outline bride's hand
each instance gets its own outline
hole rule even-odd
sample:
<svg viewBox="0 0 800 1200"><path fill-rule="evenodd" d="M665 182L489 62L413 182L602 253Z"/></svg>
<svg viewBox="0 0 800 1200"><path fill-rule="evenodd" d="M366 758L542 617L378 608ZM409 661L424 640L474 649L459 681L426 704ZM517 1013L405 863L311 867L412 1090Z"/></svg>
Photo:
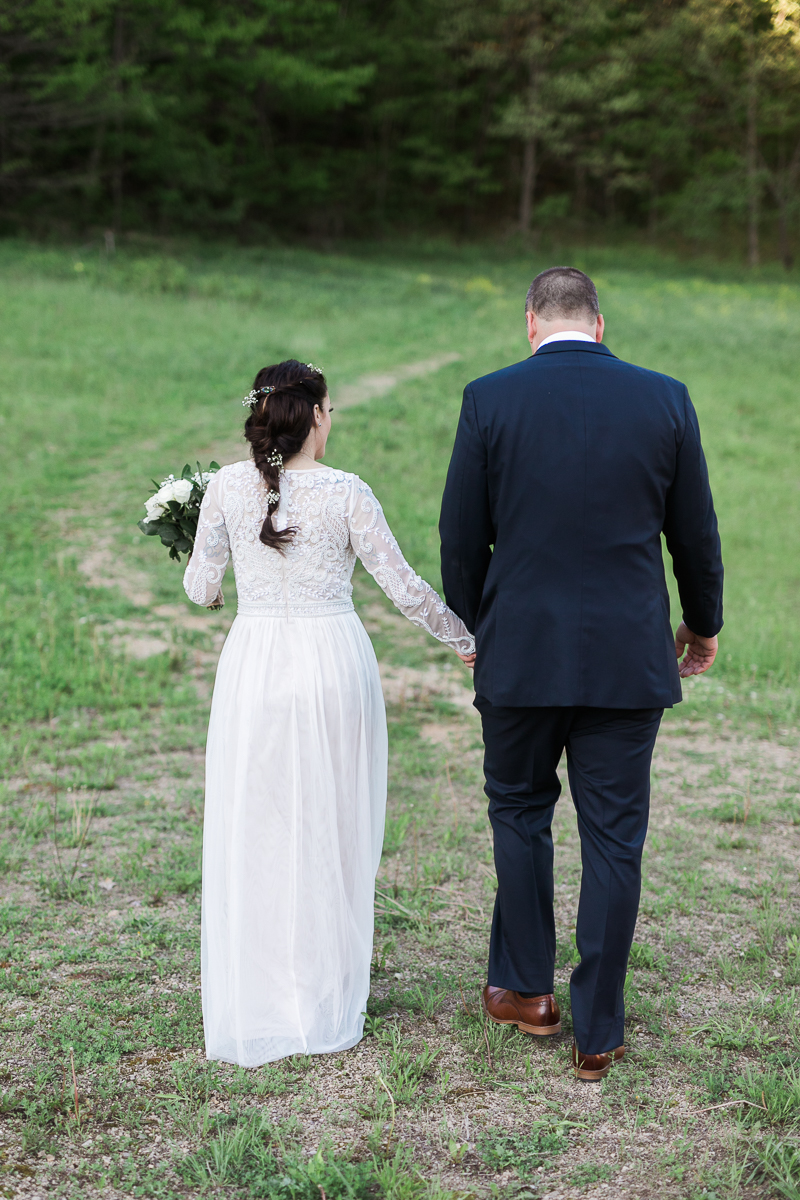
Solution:
<svg viewBox="0 0 800 1200"><path fill-rule="evenodd" d="M224 607L224 598L222 590L221 588L215 599L211 604L207 606L207 609L211 611L218 611Z"/></svg>
<svg viewBox="0 0 800 1200"><path fill-rule="evenodd" d="M474 652L469 655L462 655L456 652L461 661L470 669L474 669L475 659L476 661L476 653Z"/></svg>

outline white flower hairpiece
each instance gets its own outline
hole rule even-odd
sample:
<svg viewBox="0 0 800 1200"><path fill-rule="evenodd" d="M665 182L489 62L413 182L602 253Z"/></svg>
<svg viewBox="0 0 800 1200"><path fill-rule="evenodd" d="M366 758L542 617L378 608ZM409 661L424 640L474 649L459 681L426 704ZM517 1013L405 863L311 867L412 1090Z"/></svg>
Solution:
<svg viewBox="0 0 800 1200"><path fill-rule="evenodd" d="M280 501L280 493L273 490L269 490L266 497L268 505L274 504L278 504Z"/></svg>
<svg viewBox="0 0 800 1200"><path fill-rule="evenodd" d="M310 362L304 364L311 370L320 374L324 374L321 369Z"/></svg>
<svg viewBox="0 0 800 1200"><path fill-rule="evenodd" d="M283 467L283 457L281 453L276 450L272 452L267 460L268 464L279 469Z"/></svg>
<svg viewBox="0 0 800 1200"><path fill-rule="evenodd" d="M269 395L275 390L275 386L267 386L251 390L249 394L242 399L242 406L253 409L262 395Z"/></svg>

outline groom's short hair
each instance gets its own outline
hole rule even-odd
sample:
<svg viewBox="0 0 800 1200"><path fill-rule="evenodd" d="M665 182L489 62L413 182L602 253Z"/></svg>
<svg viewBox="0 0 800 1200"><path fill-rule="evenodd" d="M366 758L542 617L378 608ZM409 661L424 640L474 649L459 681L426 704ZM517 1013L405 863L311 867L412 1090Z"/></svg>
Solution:
<svg viewBox="0 0 800 1200"><path fill-rule="evenodd" d="M573 267L554 267L541 272L533 281L526 296L526 310L534 313L545 321L583 316L594 322L600 313L597 293L594 283L585 273Z"/></svg>

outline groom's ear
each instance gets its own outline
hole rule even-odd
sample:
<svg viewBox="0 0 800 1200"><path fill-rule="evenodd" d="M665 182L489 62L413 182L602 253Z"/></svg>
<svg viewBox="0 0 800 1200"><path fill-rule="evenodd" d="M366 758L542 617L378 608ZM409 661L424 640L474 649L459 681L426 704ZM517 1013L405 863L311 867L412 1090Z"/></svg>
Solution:
<svg viewBox="0 0 800 1200"><path fill-rule="evenodd" d="M527 335L529 342L532 342L537 333L537 322L535 313L529 309L526 312Z"/></svg>

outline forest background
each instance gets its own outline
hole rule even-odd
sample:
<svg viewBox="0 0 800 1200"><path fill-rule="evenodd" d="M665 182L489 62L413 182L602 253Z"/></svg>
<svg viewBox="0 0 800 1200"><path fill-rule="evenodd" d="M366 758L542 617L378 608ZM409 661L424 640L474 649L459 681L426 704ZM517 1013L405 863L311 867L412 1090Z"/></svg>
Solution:
<svg viewBox="0 0 800 1200"><path fill-rule="evenodd" d="M651 236L746 257L751 266L768 257L792 266L800 205L800 4L792 0L415 0L14 0L0 12L0 234L85 230L201 233L258 241L277 236L371 237L423 228L465 236L562 224L573 237L592 224L637 227Z"/></svg>

